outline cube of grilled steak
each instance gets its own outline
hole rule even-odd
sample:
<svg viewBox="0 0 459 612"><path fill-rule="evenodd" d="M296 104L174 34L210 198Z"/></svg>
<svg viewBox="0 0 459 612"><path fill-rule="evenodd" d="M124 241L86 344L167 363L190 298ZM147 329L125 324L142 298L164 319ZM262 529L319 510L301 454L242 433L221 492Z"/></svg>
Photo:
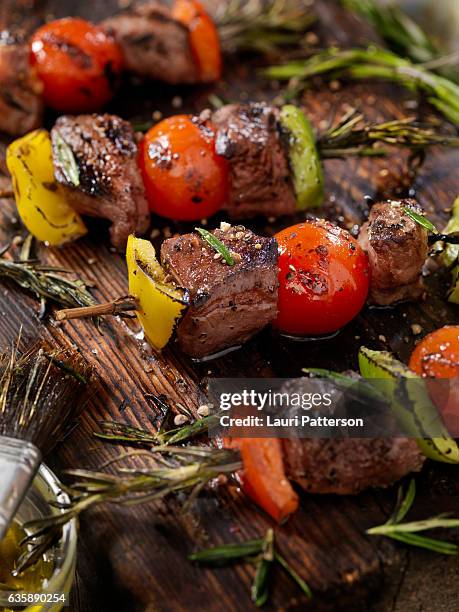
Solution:
<svg viewBox="0 0 459 612"><path fill-rule="evenodd" d="M230 170L230 192L226 210L231 218L246 218L258 215L277 216L294 213L296 209L296 200L289 165L287 144L284 140L278 120L278 109L261 104L241 105L234 104L225 106L213 113L212 120L217 129L216 140L216 152L228 159Z"/></svg>
<svg viewBox="0 0 459 612"><path fill-rule="evenodd" d="M170 11L167 7L156 2L149 2L105 20L102 25L115 39L122 48L126 68L133 73L145 78L156 79L173 84L192 83L199 81L198 70L191 50L189 32L187 27L172 17Z"/></svg>
<svg viewBox="0 0 459 612"><path fill-rule="evenodd" d="M58 119L51 132L55 175L58 182L65 187L69 203L81 214L108 219L112 223L110 230L112 244L118 248L124 248L130 233L143 234L149 226L149 213L142 180L137 163L137 146L133 129L129 123L113 115L95 115L63 116ZM69 179L65 161L61 153L61 144L63 140L71 150L75 158L79 174L79 185L75 186Z"/></svg>
<svg viewBox="0 0 459 612"><path fill-rule="evenodd" d="M425 458L420 451L415 440L403 438L381 439L362 438L328 439L282 439L285 470L288 478L296 482L305 490L312 493L335 494L345 495L356 494L369 487L383 487L391 485L409 473L418 471L422 468Z"/></svg>
<svg viewBox="0 0 459 612"><path fill-rule="evenodd" d="M29 64L29 50L27 44L22 44L6 31L2 31L0 35L0 130L12 135L21 135L41 126L43 113L42 84Z"/></svg>
<svg viewBox="0 0 459 612"><path fill-rule="evenodd" d="M313 493L336 494L356 494L367 488L388 486L407 474L421 469L425 459L415 440L404 438L319 438L297 439L282 439L283 456L286 475L307 491ZM287 381L279 390L290 395L304 396L311 391L310 378L298 378Z"/></svg>
<svg viewBox="0 0 459 612"><path fill-rule="evenodd" d="M208 243L195 232L166 240L161 249L162 264L175 282L189 290L191 305L177 328L177 337L181 349L190 356L199 358L242 343L265 326L276 317L278 288L277 271L278 252L276 239L257 236L242 226L223 228L212 232L227 248L234 255L235 265L228 265Z"/></svg>
<svg viewBox="0 0 459 612"><path fill-rule="evenodd" d="M421 274L428 252L428 242L427 231L403 211L406 206L421 215L423 209L413 200L407 199L398 201L391 200L374 204L371 209L368 221L362 225L358 240L363 249L368 253L371 269L371 280L369 300L375 304L386 306L403 300L415 300L421 297L423 290Z"/></svg>

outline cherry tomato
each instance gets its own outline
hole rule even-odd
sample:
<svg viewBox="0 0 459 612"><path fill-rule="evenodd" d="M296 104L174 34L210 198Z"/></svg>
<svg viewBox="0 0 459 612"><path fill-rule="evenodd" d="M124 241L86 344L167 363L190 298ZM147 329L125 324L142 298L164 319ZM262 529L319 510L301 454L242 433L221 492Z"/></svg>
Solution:
<svg viewBox="0 0 459 612"><path fill-rule="evenodd" d="M330 223L322 220L315 220L298 224L279 232L276 236L279 246L279 292L278 315L274 325L283 332L299 336L328 334L340 329L357 315L365 303L369 289L370 273L367 255L349 233Z"/></svg>
<svg viewBox="0 0 459 612"><path fill-rule="evenodd" d="M427 379L427 386L430 396L442 415L446 426L453 437L459 437L459 326L446 326L426 336L415 348L411 356L409 364L410 369L420 376Z"/></svg>
<svg viewBox="0 0 459 612"><path fill-rule="evenodd" d="M214 151L214 133L212 125L186 115L178 115L162 121L147 132L140 146L139 161L144 180L148 202L151 210L159 215L175 220L198 220L215 214L226 201L228 192L228 162Z"/></svg>
<svg viewBox="0 0 459 612"><path fill-rule="evenodd" d="M415 348L411 356L409 364L409 368L421 377L450 378L459 377L459 326L446 326L433 332L425 337Z"/></svg>
<svg viewBox="0 0 459 612"><path fill-rule="evenodd" d="M194 0L176 0L172 9L172 13L173 17L188 27L190 32L190 41L193 54L199 70L201 80L207 82L212 82L217 80L221 77L222 69L222 61L219 37L218 32L212 20L198 1Z"/></svg>
<svg viewBox="0 0 459 612"><path fill-rule="evenodd" d="M60 112L89 112L98 110L111 99L118 83L123 64L123 58L120 48L112 38L105 33L103 29L79 18L66 18L48 23L39 28L32 37L30 45L30 60L44 86L44 98L45 104Z"/></svg>

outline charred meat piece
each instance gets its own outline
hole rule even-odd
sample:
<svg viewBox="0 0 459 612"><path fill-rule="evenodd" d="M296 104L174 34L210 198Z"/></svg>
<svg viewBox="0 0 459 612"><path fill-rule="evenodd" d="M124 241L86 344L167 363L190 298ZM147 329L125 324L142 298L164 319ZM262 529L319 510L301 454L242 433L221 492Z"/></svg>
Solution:
<svg viewBox="0 0 459 612"><path fill-rule="evenodd" d="M228 159L230 168L230 193L226 208L230 217L235 219L251 217L260 214L268 216L280 216L294 213L296 209L296 199L290 173L288 157L288 144L284 140L278 120L278 109L261 104L241 105L234 104L225 106L213 113L212 122L217 127L216 142L216 152Z"/></svg>
<svg viewBox="0 0 459 612"><path fill-rule="evenodd" d="M401 301L418 299L422 296L423 288L421 276L422 268L428 253L428 239L426 230L406 214L403 207L407 207L421 215L423 209L413 200L407 199L398 201L391 200L374 204L371 209L368 221L362 225L358 240L363 249L367 252L370 261L371 271L370 301L375 304L385 306Z"/></svg>
<svg viewBox="0 0 459 612"><path fill-rule="evenodd" d="M224 244L234 257L235 265L228 265L218 253L198 234L192 233L166 240L161 247L161 260L165 269L176 283L189 290L190 296L190 307L176 329L180 348L189 355L198 358L209 355L244 342L275 318L277 311L278 282L277 277L277 241L273 238L259 237L242 226L233 227L223 223L220 228L211 233Z"/></svg>
<svg viewBox="0 0 459 612"><path fill-rule="evenodd" d="M192 83L199 81L198 69L194 60L190 45L189 33L188 28L172 17L170 11L167 7L156 2L148 2L105 20L102 25L115 39L122 48L127 70L141 77L152 79L156 79L173 84Z"/></svg>
<svg viewBox="0 0 459 612"><path fill-rule="evenodd" d="M407 474L421 469L425 459L414 439L398 438L328 438L286 439L282 440L285 470L288 478L298 483L305 490L312 493L335 494L356 494L367 488L389 486ZM304 395L311 391L310 378L300 378L287 381L281 388L281 393ZM358 380L358 376L352 375Z"/></svg>
<svg viewBox="0 0 459 612"><path fill-rule="evenodd" d="M288 478L296 482L307 492L315 493L348 495L356 494L369 487L383 487L391 485L407 474L421 469L425 459L415 440L405 438L379 439L363 438L327 439L282 439L285 469Z"/></svg>
<svg viewBox="0 0 459 612"><path fill-rule="evenodd" d="M43 111L42 91L43 87L33 70L29 65L29 54L28 45L17 40L7 31L1 31L0 36L0 130L12 135L21 135L41 126Z"/></svg>
<svg viewBox="0 0 459 612"><path fill-rule="evenodd" d="M110 232L112 244L118 248L124 248L130 233L135 232L141 234L147 230L149 222L149 214L142 180L137 164L137 146L133 129L129 123L116 116L106 114L98 115L66 116L60 117L51 131L55 176L58 182L65 187L70 204L81 214L104 218L112 222ZM71 149L78 168L79 185L75 186L68 178L65 160L62 155L62 141Z"/></svg>

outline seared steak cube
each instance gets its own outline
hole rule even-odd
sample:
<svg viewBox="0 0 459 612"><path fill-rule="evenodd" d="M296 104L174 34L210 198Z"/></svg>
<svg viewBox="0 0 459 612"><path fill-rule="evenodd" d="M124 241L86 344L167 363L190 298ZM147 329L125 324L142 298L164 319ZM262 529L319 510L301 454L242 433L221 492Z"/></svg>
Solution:
<svg viewBox="0 0 459 612"><path fill-rule="evenodd" d="M142 5L137 5L127 11L105 20L102 25L115 39L122 48L127 70L144 78L156 79L173 84L192 83L199 81L196 64L191 49L188 28L171 16L169 8L156 2L148 2Z"/></svg>
<svg viewBox="0 0 459 612"><path fill-rule="evenodd" d="M18 41L7 31L2 31L0 35L0 130L12 135L21 135L41 126L43 112L42 85L29 63L29 46Z"/></svg>
<svg viewBox="0 0 459 612"><path fill-rule="evenodd" d="M297 439L291 438L282 440L285 471L288 478L296 482L307 492L314 493L347 495L356 494L369 487L384 487L392 484L411 472L416 472L421 469L425 459L415 439L399 438L311 438ZM279 391L292 395L304 396L311 391L310 378L297 378L285 382Z"/></svg>
<svg viewBox="0 0 459 612"><path fill-rule="evenodd" d="M370 301L378 305L388 305L401 301L419 299L424 291L421 277L422 269L428 253L428 244L427 231L407 214L404 208L408 208L421 215L423 209L413 200L407 199L399 201L391 200L374 204L371 209L368 221L362 225L358 240L363 249L368 253L371 269Z"/></svg>
<svg viewBox="0 0 459 612"><path fill-rule="evenodd" d="M55 175L58 182L65 187L70 204L81 214L104 218L112 222L110 230L112 244L119 249L126 245L128 235L134 232L141 234L149 227L149 213L142 180L137 163L137 146L133 129L129 123L113 115L95 115L66 116L60 117L51 131ZM71 149L78 168L79 185L75 185L69 179L62 153L62 141Z"/></svg>
<svg viewBox="0 0 459 612"><path fill-rule="evenodd" d="M358 493L369 487L386 487L399 480L409 473L420 471L425 459L414 439L402 438L373 439L369 438L347 438L339 439L316 438L312 439L282 439L285 470L289 479L295 481L306 491L312 493L349 495Z"/></svg>
<svg viewBox="0 0 459 612"><path fill-rule="evenodd" d="M189 291L191 304L177 328L177 336L180 347L188 355L199 358L242 343L265 326L276 317L278 288L277 271L277 241L273 238L259 237L242 226L233 227L222 223L221 228L211 232L227 247L234 259L234 265L228 265L220 254L196 232L169 239L164 242L161 249L161 263L175 282Z"/></svg>
<svg viewBox="0 0 459 612"><path fill-rule="evenodd" d="M216 152L228 160L230 171L230 192L226 208L229 216L236 219L252 217L258 215L272 216L291 215L296 211L296 198L290 174L287 143L284 142L278 119L278 112L276 108L260 104L242 105L226 105L212 114L212 123L217 127L216 142Z"/></svg>

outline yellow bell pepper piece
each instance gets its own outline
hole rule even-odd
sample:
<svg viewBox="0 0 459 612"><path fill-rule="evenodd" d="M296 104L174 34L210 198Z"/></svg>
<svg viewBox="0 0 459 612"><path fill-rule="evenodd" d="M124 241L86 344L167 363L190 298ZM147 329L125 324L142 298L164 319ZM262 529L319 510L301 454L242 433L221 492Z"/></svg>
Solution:
<svg viewBox="0 0 459 612"><path fill-rule="evenodd" d="M29 133L25 136L14 141L8 146L6 160L8 169L11 174L13 186L18 212L24 224L31 234L41 241L51 245L60 245L86 234L87 230L79 215L67 203L64 191L55 180L52 156L52 147L49 133L45 130L41 129Z"/></svg>
<svg viewBox="0 0 459 612"><path fill-rule="evenodd" d="M183 315L189 303L189 296L186 290L165 281L165 272L157 260L154 247L149 241L137 238L132 235L128 239L126 255L129 283L129 293L139 301L139 307L136 313L147 339L154 348L161 350L169 341L179 320Z"/></svg>

